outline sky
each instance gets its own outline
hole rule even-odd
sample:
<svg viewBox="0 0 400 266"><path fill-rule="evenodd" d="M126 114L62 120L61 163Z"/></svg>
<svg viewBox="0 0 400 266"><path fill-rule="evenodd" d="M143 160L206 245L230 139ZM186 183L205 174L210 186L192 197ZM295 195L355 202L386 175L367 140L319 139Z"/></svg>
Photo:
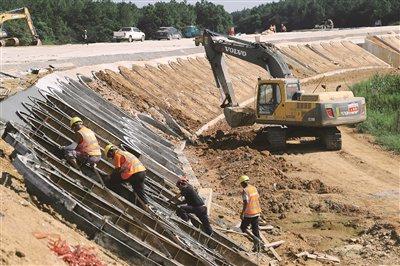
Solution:
<svg viewBox="0 0 400 266"><path fill-rule="evenodd" d="M231 12L241 10L245 8L249 8L270 2L272 2L275 0L209 0L209 2L213 2L215 4L219 4L223 5L226 11ZM161 2L158 0L113 0L116 2L131 2L135 4L139 7L145 6L145 5L149 4L153 4L156 2ZM192 0L187 0L188 3L193 4L198 1ZM163 0L164 2L168 2L168 0Z"/></svg>

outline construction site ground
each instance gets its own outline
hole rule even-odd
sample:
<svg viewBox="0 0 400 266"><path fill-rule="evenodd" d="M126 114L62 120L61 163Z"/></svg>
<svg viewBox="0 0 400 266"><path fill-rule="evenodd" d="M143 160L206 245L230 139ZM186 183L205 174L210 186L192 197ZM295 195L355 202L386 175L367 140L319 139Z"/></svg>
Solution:
<svg viewBox="0 0 400 266"><path fill-rule="evenodd" d="M311 139L291 140L286 151L280 154L273 154L268 151L268 145L258 126L232 129L222 120L204 130L193 144L187 143L184 151L202 187L209 187L213 189L211 216L212 224L215 228L233 228L240 222L241 196L237 178L244 173L248 175L259 190L263 212L262 219L275 228L264 232L270 242L281 240L286 242L277 250L286 263L314 264L318 262L299 259L294 255L303 251L324 253L340 257L343 265L400 264L400 227L399 218L400 156L385 150L375 144L372 136L357 133L353 127L341 127L343 146L341 151L323 151L316 141ZM191 133L221 114L219 94L214 82L207 60L201 56L195 55L170 61L156 60L137 62L131 67L99 71L90 87L117 106L133 114L135 110L144 111L161 120L160 110L166 110L185 128ZM5 158L0 158L2 172L7 172L16 177L10 189L0 186L1 198L1 251L0 256L2 264L60 264L64 263L50 252L45 241L36 239L32 234L37 231L59 234L73 244L81 243L95 247L101 259L108 264L120 265L124 263L108 251L89 241L71 225L65 222L47 206L35 205L35 200L25 192L21 176L13 169L7 156L12 150L1 140L0 148L6 152ZM332 91L340 84L342 90L377 73L400 73L396 69L388 67L385 63L355 45L344 42L315 44L315 49L328 51L330 59L318 57L305 45L279 44L280 48L296 76L303 79L303 89L307 91L322 90L321 83ZM265 71L236 59L227 58L239 103L253 97L255 82L259 76L266 76ZM241 235L228 234L250 250L251 242ZM302 64L297 63L290 58L297 58ZM22 252L24 256L17 256L17 251Z"/></svg>
<svg viewBox="0 0 400 266"><path fill-rule="evenodd" d="M353 128L343 127L343 150L338 152L326 152L314 141L303 142L291 141L285 154L269 154L268 144L259 133L259 127L232 129L223 121L201 135L197 145L187 145L185 151L202 186L213 188L212 219L215 225L224 228L233 228L240 222L239 215L241 205L240 188L237 182L238 175L245 174L250 176L262 195L263 218L276 228L267 235L270 241L285 239L285 245L280 249L289 261L297 259L294 255L304 250L324 252L340 256L345 264L352 263L397 263L400 254L397 246L399 228L398 217L399 156L383 150L373 143L372 136L356 134ZM124 68L120 69L122 76L112 71L97 73L98 77L108 83L97 81L92 84L92 88L100 92L103 96L130 112L131 107L138 109L146 109L156 116L158 107L165 108L183 125L192 131L218 115L218 93L214 90L204 92L210 85L207 79L211 73L204 58L198 58L179 61L192 81L195 76L203 96L185 96L183 87L188 86L181 77L182 72L164 77L150 75L151 66L144 67L134 66L135 71ZM260 74L259 69L235 59L229 58L228 62L239 97L242 101L252 95L252 80ZM340 84L345 91L351 84L368 78L377 73L389 73L397 70L384 68L351 71L326 78L323 83L329 88L335 89ZM153 100L144 95L138 95L139 90L136 84L142 84L143 88L150 89L152 94L165 93ZM313 90L321 80L317 79L305 83L304 89ZM233 234L234 238L251 248L251 243L244 237L238 237ZM180 79L180 85L170 86L174 79ZM121 96L115 97L115 91L119 92ZM136 74L131 80L129 74ZM142 79L137 75L142 71ZM135 95L128 95L129 90Z"/></svg>

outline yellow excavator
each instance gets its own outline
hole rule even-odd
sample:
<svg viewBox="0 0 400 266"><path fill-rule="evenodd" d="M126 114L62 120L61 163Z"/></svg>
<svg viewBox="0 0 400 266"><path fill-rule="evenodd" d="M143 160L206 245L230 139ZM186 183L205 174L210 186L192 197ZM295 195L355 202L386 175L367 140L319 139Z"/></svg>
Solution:
<svg viewBox="0 0 400 266"><path fill-rule="evenodd" d="M27 23L27 25L32 35L33 39L32 45L41 45L41 41L33 24L33 22L29 11L28 8L24 7L22 8L21 8L4 12L0 12L0 46L18 46L19 44L19 39L14 37L8 37L6 32L2 30L3 28L3 23L7 21L21 19L25 19Z"/></svg>
<svg viewBox="0 0 400 266"><path fill-rule="evenodd" d="M230 36L224 36L205 29L203 36L203 44L214 75L217 87L220 89L222 100L221 108L223 108L226 121L232 127L249 126L255 123L267 125L263 130L272 150L285 150L286 139L302 137L316 137L327 150L340 150L342 145L341 134L337 126L360 123L366 119L366 106L364 97L355 97L351 91L343 91L312 93L306 93L301 90L299 80L293 76L283 57L274 45L270 43L256 43L250 42ZM227 66L224 59L223 54L229 55L264 68L273 77L269 79L259 78L257 83L255 99L255 109L248 107L240 107L236 98L232 82L229 76Z"/></svg>

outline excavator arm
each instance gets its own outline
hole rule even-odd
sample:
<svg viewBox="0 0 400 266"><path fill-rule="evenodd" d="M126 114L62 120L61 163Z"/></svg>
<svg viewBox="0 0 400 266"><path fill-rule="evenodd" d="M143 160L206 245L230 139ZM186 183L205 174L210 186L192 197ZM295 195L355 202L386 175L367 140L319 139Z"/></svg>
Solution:
<svg viewBox="0 0 400 266"><path fill-rule="evenodd" d="M32 19L29 11L28 8L24 7L25 8L21 8L9 11L2 13L0 13L0 27L2 27L3 23L7 21L21 19L25 19L27 23L27 25L34 39L34 41L36 45L40 45L41 43L37 32L35 27L34 27Z"/></svg>
<svg viewBox="0 0 400 266"><path fill-rule="evenodd" d="M217 87L220 88L221 94L223 101L220 108L231 107L237 107L238 103L236 99L232 84L223 55L223 53L230 55L259 66L265 69L274 78L291 78L292 74L282 56L273 44L259 43L250 42L229 36L225 36L218 34L206 29L203 35L203 42L207 58L209 61L213 72Z"/></svg>

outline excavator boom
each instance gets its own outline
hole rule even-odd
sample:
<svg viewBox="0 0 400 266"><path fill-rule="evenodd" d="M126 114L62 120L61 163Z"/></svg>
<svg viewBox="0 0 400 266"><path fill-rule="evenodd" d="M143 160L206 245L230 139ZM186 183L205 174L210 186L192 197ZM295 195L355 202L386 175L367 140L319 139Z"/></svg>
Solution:
<svg viewBox="0 0 400 266"><path fill-rule="evenodd" d="M234 107L238 105L223 55L223 53L230 55L259 66L265 69L273 78L291 78L292 74L279 51L275 47L273 44L257 43L253 43L230 36L224 36L206 29L204 32L203 37L206 54L212 68L217 87L221 89L221 94L224 100L221 107Z"/></svg>
<svg viewBox="0 0 400 266"><path fill-rule="evenodd" d="M222 101L221 108L224 108L224 112L226 120L230 126L234 127L254 124L256 120L254 109L243 107L239 107L223 55L224 53L230 55L261 67L267 71L274 78L293 78L292 74L279 51L272 44L258 43L253 43L233 37L220 35L209 30L205 30L203 36L203 42L207 57L210 63L213 72L217 87L220 88Z"/></svg>

